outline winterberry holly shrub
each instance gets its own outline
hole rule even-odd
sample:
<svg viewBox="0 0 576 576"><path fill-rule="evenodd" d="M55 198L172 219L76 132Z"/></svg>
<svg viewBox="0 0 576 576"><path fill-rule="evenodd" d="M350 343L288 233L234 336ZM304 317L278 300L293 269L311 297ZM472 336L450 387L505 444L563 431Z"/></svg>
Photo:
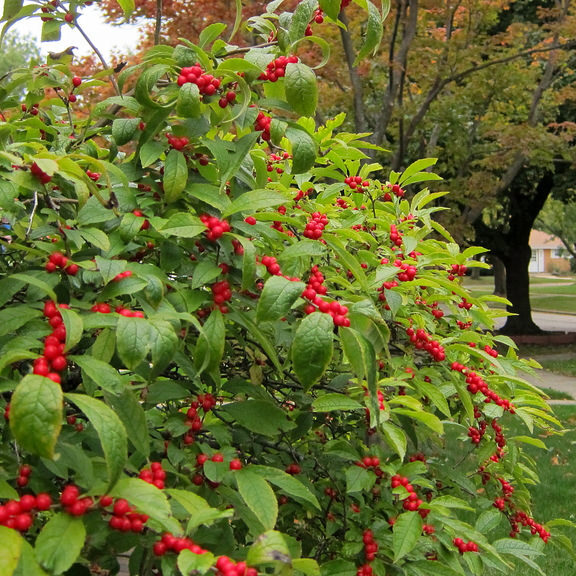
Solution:
<svg viewBox="0 0 576 576"><path fill-rule="evenodd" d="M371 146L359 135L339 131L343 116L319 124L314 117L317 94L314 72L299 49L310 41L326 52L326 43L306 33L310 23L336 22L340 3L304 1L291 13L273 11L248 23L260 46L242 50L223 41L218 24L205 30L198 45L156 46L137 65L120 73L117 84L135 89L95 105L90 115L76 113L83 91L105 80L74 76L67 66L57 64L13 72L0 91L0 208L11 229L2 242L0 293L0 572L3 576L118 573L118 554L130 552L130 574L305 575L479 575L490 569L511 574L550 546L570 546L554 521L544 525L531 515L529 487L538 478L522 444L544 445L534 430L557 425L541 393L516 374L521 365L512 341L491 331L496 313L461 285L476 248L461 250L434 218L444 194L424 188L435 160L423 160L389 176L367 156ZM11 1L8 22L39 10L50 26L65 22L81 8L77 2L23 7ZM367 53L376 46L382 17L373 5L358 1L368 12ZM525 435L510 437L506 430L514 419L525 423Z"/></svg>

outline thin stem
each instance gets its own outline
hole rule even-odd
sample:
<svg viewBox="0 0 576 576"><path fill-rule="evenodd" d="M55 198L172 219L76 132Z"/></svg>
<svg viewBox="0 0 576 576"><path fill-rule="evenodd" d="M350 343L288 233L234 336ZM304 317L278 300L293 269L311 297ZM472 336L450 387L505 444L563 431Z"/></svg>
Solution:
<svg viewBox="0 0 576 576"><path fill-rule="evenodd" d="M33 221L38 204L38 194L35 190L34 195L34 201L32 210L30 216L28 225L25 236L26 236L27 238L30 233L32 227Z"/></svg>
<svg viewBox="0 0 576 576"><path fill-rule="evenodd" d="M156 0L156 13L154 35L154 45L158 45L160 42L161 28L162 24L163 6L163 0Z"/></svg>

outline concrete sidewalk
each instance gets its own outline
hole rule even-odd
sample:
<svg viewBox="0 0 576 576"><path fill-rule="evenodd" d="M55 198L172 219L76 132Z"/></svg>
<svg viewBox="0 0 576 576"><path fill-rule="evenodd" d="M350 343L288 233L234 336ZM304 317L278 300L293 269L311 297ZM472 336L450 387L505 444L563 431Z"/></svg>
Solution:
<svg viewBox="0 0 576 576"><path fill-rule="evenodd" d="M563 403L568 404L572 403L576 404L576 377L559 374L546 370L536 370L534 374L522 373L521 376L535 386L552 389L569 394L573 400L559 400L549 401L552 403ZM539 362L550 359L561 360L566 360L574 358L573 354L560 353L560 354L539 355L533 358Z"/></svg>

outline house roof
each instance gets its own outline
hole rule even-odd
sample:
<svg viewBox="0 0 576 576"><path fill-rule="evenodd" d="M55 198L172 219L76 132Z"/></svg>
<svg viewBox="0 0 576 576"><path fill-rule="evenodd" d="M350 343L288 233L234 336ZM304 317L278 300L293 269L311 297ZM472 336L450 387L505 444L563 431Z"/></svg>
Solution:
<svg viewBox="0 0 576 576"><path fill-rule="evenodd" d="M542 231L532 229L530 235L529 242L531 249L565 249L564 245L558 237L548 234Z"/></svg>

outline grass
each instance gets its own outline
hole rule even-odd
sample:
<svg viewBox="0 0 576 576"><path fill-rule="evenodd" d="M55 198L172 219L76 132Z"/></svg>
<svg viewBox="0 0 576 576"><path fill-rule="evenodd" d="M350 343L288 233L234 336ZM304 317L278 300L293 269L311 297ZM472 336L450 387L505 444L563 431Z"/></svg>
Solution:
<svg viewBox="0 0 576 576"><path fill-rule="evenodd" d="M550 399L555 400L575 400L572 396L566 392L560 391L552 388L544 387L539 387Z"/></svg>
<svg viewBox="0 0 576 576"><path fill-rule="evenodd" d="M549 358L540 360L540 363L544 369L560 374L571 376L576 376L576 358L568 359L557 359Z"/></svg>
<svg viewBox="0 0 576 576"><path fill-rule="evenodd" d="M548 448L544 450L527 445L524 450L535 460L541 483L533 487L534 517L540 522L545 522L555 518L564 518L576 523L576 510L574 506L574 495L576 491L576 405L566 405L553 407L557 417L568 431L562 436L551 435L543 438ZM544 550L546 554L538 562L547 576L574 576L576 572L576 561L565 553L553 548L553 537ZM539 573L518 562L516 571L524 576L535 576ZM526 429L520 426L508 432L508 436L515 434L526 434ZM575 528L565 534L574 541L576 534ZM495 572L487 571L484 576L497 576Z"/></svg>

